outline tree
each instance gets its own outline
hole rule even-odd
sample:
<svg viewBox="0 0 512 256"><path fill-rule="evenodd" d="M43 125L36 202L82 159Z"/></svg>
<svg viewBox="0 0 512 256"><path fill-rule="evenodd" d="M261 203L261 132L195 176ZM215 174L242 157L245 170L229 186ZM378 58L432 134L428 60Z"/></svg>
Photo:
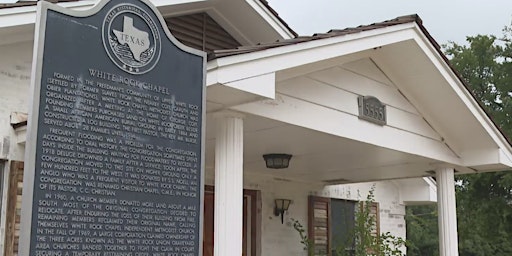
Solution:
<svg viewBox="0 0 512 256"><path fill-rule="evenodd" d="M495 173L485 173L459 176L457 194L459 230L459 250L461 255L512 255L512 210L511 206L512 176L511 172L499 172ZM503 39L498 39L494 36L486 36L480 35L467 38L468 46L464 46L452 43L445 47L445 51L455 69L459 71L475 97L481 104L489 115L508 138L512 135L512 125L510 115L512 111L512 43L511 30L507 27Z"/></svg>
<svg viewBox="0 0 512 256"><path fill-rule="evenodd" d="M502 172L498 173L487 173L466 175L460 179L461 184L457 188L457 193L459 232L459 250L461 256L477 256L494 255L499 256L512 255L512 209L509 203L510 192L509 185L502 184L502 178L510 175L509 173Z"/></svg>
<svg viewBox="0 0 512 256"><path fill-rule="evenodd" d="M438 234L437 211L436 205L420 205L416 206L406 206L407 252L407 256L438 256L439 254L438 244L439 244Z"/></svg>
<svg viewBox="0 0 512 256"><path fill-rule="evenodd" d="M473 37L468 37L467 41L470 45L459 45L452 42L445 46L445 53L451 60L452 65L460 74L472 93L497 125L507 134L512 134L512 127L510 124L510 114L506 111L511 109L511 98L509 94L512 81L510 75L507 71L512 71L504 58L504 54L507 47L502 47L495 36L489 36L480 35Z"/></svg>
<svg viewBox="0 0 512 256"><path fill-rule="evenodd" d="M457 176L458 181L456 190L459 240L459 252L461 256L481 256L488 255L499 256L512 255L512 172L497 172L495 173L483 173ZM504 37L499 39L494 36L480 35L467 38L467 45L460 45L452 42L443 47L454 68L459 72L477 101L481 104L488 114L509 139L512 134L512 122L511 118L512 108L512 28L508 27L504 29ZM429 248L430 239L421 236L416 238L412 235L408 237L410 244L409 251L414 255L433 255L433 251L427 254L419 248ZM411 210L414 217L408 216L410 229L423 227L422 231L431 233L425 237L433 237L431 229L427 229L422 223L432 224L432 220L425 219Z"/></svg>

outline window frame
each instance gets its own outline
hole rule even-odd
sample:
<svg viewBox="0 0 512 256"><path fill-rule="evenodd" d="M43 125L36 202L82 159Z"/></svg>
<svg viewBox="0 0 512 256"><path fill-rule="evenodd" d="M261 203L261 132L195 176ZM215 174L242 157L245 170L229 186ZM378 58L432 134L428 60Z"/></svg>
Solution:
<svg viewBox="0 0 512 256"><path fill-rule="evenodd" d="M332 212L332 200L342 200L351 201L353 200L349 200L338 198L321 197L310 195L308 198L308 237L312 243L314 247L314 256L332 256L333 245L332 238L332 218L331 220ZM327 252L323 253L323 251L318 252L316 248L318 240L316 236L320 233L316 230L318 225L315 224L315 205L318 206L322 205L324 203L326 211L326 219L325 223L327 223L326 234ZM375 222L375 230L372 235L378 237L380 234L380 208L378 202L371 202L371 212L374 216ZM365 201L353 201L357 205L353 206L355 211L363 209ZM318 214L322 209L316 208ZM317 219L317 224L319 223Z"/></svg>

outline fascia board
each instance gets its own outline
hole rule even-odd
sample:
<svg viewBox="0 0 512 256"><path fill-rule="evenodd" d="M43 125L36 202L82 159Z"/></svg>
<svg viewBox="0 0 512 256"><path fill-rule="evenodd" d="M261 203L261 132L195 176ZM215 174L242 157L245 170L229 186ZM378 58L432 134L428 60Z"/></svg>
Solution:
<svg viewBox="0 0 512 256"><path fill-rule="evenodd" d="M276 82L275 77L275 73L264 74L257 76L252 77L248 77L243 79L222 83L218 82L217 76L218 74L215 70L207 72L206 83L207 88L210 87L223 86L227 88L230 88L260 96L269 99L275 99L275 86Z"/></svg>
<svg viewBox="0 0 512 256"><path fill-rule="evenodd" d="M192 3L201 2L205 2L209 0L150 0L150 1L156 8L163 6L175 5Z"/></svg>
<svg viewBox="0 0 512 256"><path fill-rule="evenodd" d="M510 167L508 168L512 168L512 157L509 153L502 149L500 149L499 155L500 163L504 165Z"/></svg>
<svg viewBox="0 0 512 256"><path fill-rule="evenodd" d="M209 8L207 11L208 15L209 15L220 25L225 29L238 41L245 45L251 45L255 44L244 32L237 28L236 24L235 24L230 20L223 15L220 11L214 8Z"/></svg>
<svg viewBox="0 0 512 256"><path fill-rule="evenodd" d="M17 26L30 24L34 24L36 20L36 11L37 7L35 6L30 6L10 8L0 9L0 28L7 27L13 27ZM69 2L57 3L57 5L68 8L72 10L86 10L92 8L99 1L95 0L82 0L74 2ZM182 4L200 2L205 2L209 0L149 0L156 8L160 7L165 6Z"/></svg>
<svg viewBox="0 0 512 256"><path fill-rule="evenodd" d="M487 148L485 149L476 149L463 152L460 155L463 160L463 165L473 167L478 169L478 166L487 165L494 165L501 162L500 157L500 148Z"/></svg>
<svg viewBox="0 0 512 256"><path fill-rule="evenodd" d="M272 73L291 68L359 52L370 49L407 40L411 40L414 35L413 27L415 23L407 23L389 27L381 28L357 33L316 40L272 48L259 51L220 58L208 62L207 69L208 73L215 72L216 81L211 81L207 84L223 83L268 73Z"/></svg>
<svg viewBox="0 0 512 256"><path fill-rule="evenodd" d="M271 73L255 77L252 77L245 79L224 84L226 86L243 91L251 93L256 95L265 97L271 99L275 99L275 73Z"/></svg>
<svg viewBox="0 0 512 256"><path fill-rule="evenodd" d="M213 68L209 69L211 63L209 61L207 64L207 68L206 85L207 87L210 86L218 84L218 78L217 73L218 75L217 69Z"/></svg>
<svg viewBox="0 0 512 256"><path fill-rule="evenodd" d="M265 58L273 57L281 55L285 55L290 53L311 50L315 50L321 47L331 46L343 43L365 39L369 40L373 37L381 37L394 36L396 39L391 41L396 42L403 41L409 39L413 39L409 36L403 39L402 35L391 35L394 33L404 31L414 27L414 23L408 23L392 26L356 33L330 37L322 39L318 39L300 43L276 47L258 51L215 59L219 66L226 66L233 65ZM330 52L330 58L343 55L344 54ZM307 61L310 62L314 62L321 57L317 57L314 61ZM379 45L384 45L387 43L384 42Z"/></svg>
<svg viewBox="0 0 512 256"><path fill-rule="evenodd" d="M512 147L496 126L485 112L480 106L476 100L456 74L452 70L450 66L434 47L429 40L421 30L417 24L415 24L416 35L414 39L444 78L468 108L473 115L484 128L500 149L502 149L502 154L506 155L508 159L512 159Z"/></svg>
<svg viewBox="0 0 512 256"><path fill-rule="evenodd" d="M246 0L247 3L270 25L271 25L274 30L279 33L279 35L283 37L285 39L289 39L294 38L294 36L278 18L265 7L261 1L257 0Z"/></svg>
<svg viewBox="0 0 512 256"><path fill-rule="evenodd" d="M36 14L37 6L33 5L35 6L30 6L10 8L0 9L0 28L7 27L11 27L30 24L34 24L36 20ZM68 2L58 3L57 5L68 8L74 10L81 10L88 9L94 6L98 1L78 1L74 2Z"/></svg>

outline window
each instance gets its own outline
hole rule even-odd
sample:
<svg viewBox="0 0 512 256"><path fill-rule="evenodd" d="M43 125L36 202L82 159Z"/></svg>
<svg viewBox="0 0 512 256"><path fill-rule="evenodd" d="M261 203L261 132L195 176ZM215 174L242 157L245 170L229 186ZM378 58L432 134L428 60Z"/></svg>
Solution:
<svg viewBox="0 0 512 256"><path fill-rule="evenodd" d="M351 233L355 226L355 212L361 208L363 204L356 201L309 196L309 216L308 235L314 246L315 256L336 256L335 251L337 247L353 243L350 233ZM373 203L370 207L370 213L376 221L375 226L372 231L376 237L379 232L378 203Z"/></svg>
<svg viewBox="0 0 512 256"><path fill-rule="evenodd" d="M355 214L356 206L357 202L353 201L344 200L338 199L331 199L331 214L332 218L331 223L332 230L331 234L332 246L331 250L335 251L335 248L348 245L352 245L354 241L349 241L352 239L349 232L352 232L355 225ZM333 256L335 254L333 251Z"/></svg>

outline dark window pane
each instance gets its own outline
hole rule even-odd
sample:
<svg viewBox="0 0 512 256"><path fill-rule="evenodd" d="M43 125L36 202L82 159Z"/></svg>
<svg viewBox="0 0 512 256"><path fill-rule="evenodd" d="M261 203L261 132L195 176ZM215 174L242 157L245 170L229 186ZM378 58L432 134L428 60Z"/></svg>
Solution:
<svg viewBox="0 0 512 256"><path fill-rule="evenodd" d="M336 249L341 247L346 249L350 249L353 244L351 233L354 227L356 202L338 199L331 199L331 221L332 243L332 247L333 255L337 255L335 253Z"/></svg>

